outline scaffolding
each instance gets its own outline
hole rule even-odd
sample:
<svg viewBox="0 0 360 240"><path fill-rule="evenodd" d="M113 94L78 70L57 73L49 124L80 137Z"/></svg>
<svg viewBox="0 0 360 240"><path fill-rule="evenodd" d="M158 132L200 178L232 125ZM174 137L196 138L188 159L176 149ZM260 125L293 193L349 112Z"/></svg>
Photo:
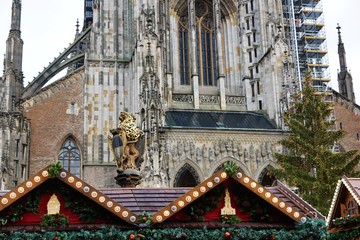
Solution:
<svg viewBox="0 0 360 240"><path fill-rule="evenodd" d="M309 70L312 74L312 85L317 92L331 95L333 90L329 87L330 75L327 53L326 37L324 25L324 20L321 0L282 0L283 10L283 15L285 28L285 32L290 42L291 50L293 55L296 79L299 83L299 90L301 90L301 82L305 79L305 75ZM332 97L327 97L325 101L332 101Z"/></svg>

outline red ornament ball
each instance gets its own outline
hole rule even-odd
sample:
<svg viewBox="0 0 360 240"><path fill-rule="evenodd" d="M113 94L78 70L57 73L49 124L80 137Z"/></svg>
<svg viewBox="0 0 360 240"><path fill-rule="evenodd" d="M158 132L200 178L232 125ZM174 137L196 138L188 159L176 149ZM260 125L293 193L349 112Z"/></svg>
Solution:
<svg viewBox="0 0 360 240"><path fill-rule="evenodd" d="M225 234L224 234L226 238L227 238L231 237L231 233L229 232L225 232Z"/></svg>
<svg viewBox="0 0 360 240"><path fill-rule="evenodd" d="M58 237L56 236L55 235L54 240L58 240Z"/></svg>
<svg viewBox="0 0 360 240"><path fill-rule="evenodd" d="M130 240L134 240L135 239L135 235L133 234L131 234L129 238Z"/></svg>
<svg viewBox="0 0 360 240"><path fill-rule="evenodd" d="M143 219L143 221L147 221L147 217L144 216Z"/></svg>
<svg viewBox="0 0 360 240"><path fill-rule="evenodd" d="M226 221L230 219L228 218L230 217L226 216L224 218Z"/></svg>

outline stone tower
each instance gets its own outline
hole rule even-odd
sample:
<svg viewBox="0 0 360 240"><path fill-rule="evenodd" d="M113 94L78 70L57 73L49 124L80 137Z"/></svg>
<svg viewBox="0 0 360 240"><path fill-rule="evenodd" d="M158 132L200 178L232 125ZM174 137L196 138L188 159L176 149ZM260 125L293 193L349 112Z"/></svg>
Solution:
<svg viewBox="0 0 360 240"><path fill-rule="evenodd" d="M340 67L340 71L338 73L338 81L339 93L348 99L352 102L355 103L355 93L354 95L352 76L347 67L346 58L346 54L344 44L342 41L340 29L342 28L338 25L337 27L338 33L338 51Z"/></svg>
<svg viewBox="0 0 360 240"><path fill-rule="evenodd" d="M117 125L120 112L125 111L139 113L139 81L135 81L139 78L140 74L137 70L138 66L132 61L134 52L135 43L133 26L133 12L136 5L131 1L127 1L121 2L105 0L93 1L93 17L92 28L90 34L90 44L85 57L84 102L84 152L83 156L84 168L84 175L100 174L101 175L105 174L108 168L113 169L112 157L108 147L107 138L110 129Z"/></svg>
<svg viewBox="0 0 360 240"><path fill-rule="evenodd" d="M23 49L23 41L21 38L20 22L21 22L21 0L12 1L12 8L11 23L9 35L6 42L6 52L4 62L4 76L2 89L2 109L8 111L14 111L15 103L19 101L22 92L23 86L22 59Z"/></svg>
<svg viewBox="0 0 360 240"><path fill-rule="evenodd" d="M22 56L23 46L23 41L21 38L21 31L20 27L21 19L21 0L13 0L12 5L11 25L9 35L6 44L6 52L4 62L4 71L3 76L0 80L0 94L1 98L0 121L0 126L1 130L0 137L0 189L7 189L16 186L18 183L27 178L28 154L28 123L26 118L22 116L21 111L18 107L19 102L23 88Z"/></svg>

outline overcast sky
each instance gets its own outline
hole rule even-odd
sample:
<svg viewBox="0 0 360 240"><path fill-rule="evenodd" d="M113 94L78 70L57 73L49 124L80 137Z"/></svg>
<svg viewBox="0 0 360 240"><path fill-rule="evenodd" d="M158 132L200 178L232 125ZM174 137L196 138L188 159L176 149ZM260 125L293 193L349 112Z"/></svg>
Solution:
<svg viewBox="0 0 360 240"><path fill-rule="evenodd" d="M82 28L84 0L22 0L22 22L21 20L22 37L24 44L23 70L25 77L25 82L29 82L61 52L73 41L75 34L75 30L76 20L79 19ZM331 72L331 86L337 90L338 88L336 75L339 68L339 64L337 52L337 33L336 26L338 22L341 26L342 38L345 45L348 69L350 69L353 77L354 89L356 97L356 102L360 104L360 67L356 63L360 61L360 15L359 11L360 5L360 0L344 0L340 1L332 0L322 0L325 19L329 60ZM0 0L0 42L1 64L5 50L5 43L8 36L10 24L11 6L12 0ZM0 67L1 73L3 69L2 63Z"/></svg>

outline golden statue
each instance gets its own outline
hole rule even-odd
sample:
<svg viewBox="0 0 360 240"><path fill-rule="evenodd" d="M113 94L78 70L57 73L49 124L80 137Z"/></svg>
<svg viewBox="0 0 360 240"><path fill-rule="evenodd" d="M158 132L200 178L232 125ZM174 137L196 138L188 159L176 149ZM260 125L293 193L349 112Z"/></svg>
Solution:
<svg viewBox="0 0 360 240"><path fill-rule="evenodd" d="M110 130L111 135L109 135L108 140L109 145L110 149L113 153L115 158L114 160L117 166L117 169L120 173L126 169L137 169L136 160L139 156L139 152L135 145L140 139L143 135L143 131L135 126L135 121L136 119L134 115L125 112L121 112L119 119L120 121L119 125L114 129Z"/></svg>

